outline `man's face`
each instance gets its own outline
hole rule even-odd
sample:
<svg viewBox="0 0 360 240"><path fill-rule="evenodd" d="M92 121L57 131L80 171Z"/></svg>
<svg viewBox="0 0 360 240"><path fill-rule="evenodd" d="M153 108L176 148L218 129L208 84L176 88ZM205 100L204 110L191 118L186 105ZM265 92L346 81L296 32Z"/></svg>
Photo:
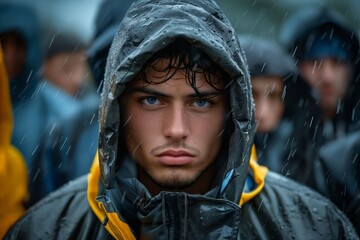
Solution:
<svg viewBox="0 0 360 240"><path fill-rule="evenodd" d="M252 77L252 91L255 103L255 113L257 124L257 132L269 132L275 129L278 125L283 115L284 109L284 104L282 100L283 84L281 77L270 77Z"/></svg>
<svg viewBox="0 0 360 240"><path fill-rule="evenodd" d="M20 74L23 69L25 65L26 50L26 46L25 42L21 36L15 32L9 32L0 35L0 41L1 45L4 55L4 61L7 72L8 75L10 79L15 77Z"/></svg>
<svg viewBox="0 0 360 240"><path fill-rule="evenodd" d="M323 110L326 112L334 113L337 107L338 101L345 96L348 87L350 75L350 71L349 67L345 62L339 61L333 58L322 58L324 59L310 60L302 60L300 64L300 70L303 77L308 83L312 87L316 90L319 95L319 103Z"/></svg>
<svg viewBox="0 0 360 240"><path fill-rule="evenodd" d="M196 84L202 98L186 83L183 70L178 70L170 79L162 83L164 76L164 72L160 72L153 69L161 69L168 64L169 59L160 59L154 67L147 68L146 73L147 79L152 80L153 84L146 83L141 79L135 80L128 85L122 98L122 104L125 115L125 139L127 147L139 166L155 183L165 189L183 189L195 183L202 174L214 161L219 151L222 140L222 132L224 128L226 102L225 97L207 83L202 74L197 74ZM219 81L214 85L218 88L223 88L223 83Z"/></svg>
<svg viewBox="0 0 360 240"><path fill-rule="evenodd" d="M86 56L85 51L79 51L77 52L67 53L63 53L57 54L51 57L44 62L44 77L55 85L59 87L71 95L75 96L86 79L88 72L88 68L86 60Z"/></svg>

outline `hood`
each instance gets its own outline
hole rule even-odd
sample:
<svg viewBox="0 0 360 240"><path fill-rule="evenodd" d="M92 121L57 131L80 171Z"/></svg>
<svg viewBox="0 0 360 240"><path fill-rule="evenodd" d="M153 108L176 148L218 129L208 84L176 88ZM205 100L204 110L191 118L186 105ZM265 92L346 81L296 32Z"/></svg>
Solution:
<svg viewBox="0 0 360 240"><path fill-rule="evenodd" d="M0 238L2 239L8 229L24 214L25 210L24 205L27 200L28 195L27 186L27 170L24 159L18 150L12 146L10 142L13 128L13 119L8 80L4 64L2 50L0 46L0 100L1 104L0 113L0 160L0 188L2 189L0 192L0 206L7 206L0 209Z"/></svg>
<svg viewBox="0 0 360 240"><path fill-rule="evenodd" d="M19 33L25 40L27 48L25 67L22 72L18 76L11 80L11 87L10 85L12 102L15 106L20 101L30 98L37 85L39 77L42 58L40 38L40 27L37 16L35 14L32 9L28 8L23 5L14 3L0 3L0 34L12 31Z"/></svg>
<svg viewBox="0 0 360 240"><path fill-rule="evenodd" d="M284 78L284 79L290 75L297 73L297 69L293 60L285 51L280 45L273 41L251 36L241 35L240 34L239 39L242 47L245 53L251 76L278 76Z"/></svg>
<svg viewBox="0 0 360 240"><path fill-rule="evenodd" d="M347 22L345 18L336 12L326 8L311 8L301 10L297 12L288 19L285 22L281 27L279 35L279 40L282 45L285 46L296 62L302 59L306 59L326 57L334 57L341 59L349 64L350 68L354 71L352 79L350 81L348 93L343 103L339 112L343 112L342 116L346 122L350 124L350 128L355 128L358 114L359 91L360 77L359 73L360 65L360 52L359 39L355 30L351 29L351 25ZM303 98L317 102L317 95L301 78L288 90L293 97L291 101L293 106L300 105L305 106ZM316 48L311 47L316 45ZM296 108L294 111L298 111Z"/></svg>
<svg viewBox="0 0 360 240"><path fill-rule="evenodd" d="M254 130L254 106L251 91L251 84L244 54L240 47L238 39L230 23L214 1L204 0L160 0L156 1L145 0L134 3L124 18L113 41L109 54L105 72L104 88L101 97L100 112L99 159L102 179L106 189L112 189L114 176L118 170L117 167L124 161L125 157L120 155L119 150L126 146L118 146L119 136L122 132L119 119L121 114L118 100L127 82L131 81L139 72L147 60L156 52L162 49L179 38L183 38L203 51L229 75L231 79L229 90L231 110L231 117L234 130L230 138L223 141L229 141L228 160L222 172L218 172L218 180L217 186L221 188L221 197L234 202L239 202L247 173L251 146L253 142Z"/></svg>
<svg viewBox="0 0 360 240"><path fill-rule="evenodd" d="M286 46L290 53L294 56L295 60L315 57L334 56L344 60L346 60L353 64L358 61L359 55L359 40L355 31L351 29L345 18L336 12L326 8L312 8L308 9L304 9L297 12L288 19L285 22L281 27L279 35L279 40L282 45ZM331 32L329 39L323 36L324 32ZM309 46L316 45L318 50L314 50ZM331 46L326 48L320 46L323 44L329 45ZM330 45L328 41L332 41L332 44Z"/></svg>
<svg viewBox="0 0 360 240"><path fill-rule="evenodd" d="M261 76L282 77L284 86L283 95L285 106L285 110L284 117L292 116L292 108L286 103L290 102L293 95L288 93L288 87L293 85L296 80L297 74L298 72L295 63L289 54L276 42L270 40L264 39L257 37L253 37L250 35L240 35L239 39L246 56L249 69L251 77L263 77Z"/></svg>

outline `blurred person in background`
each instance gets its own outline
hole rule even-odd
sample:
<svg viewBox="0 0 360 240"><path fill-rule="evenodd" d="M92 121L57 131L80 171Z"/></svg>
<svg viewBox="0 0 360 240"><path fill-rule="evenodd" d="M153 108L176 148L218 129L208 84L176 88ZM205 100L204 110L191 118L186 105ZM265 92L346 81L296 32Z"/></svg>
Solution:
<svg viewBox="0 0 360 240"><path fill-rule="evenodd" d="M318 176L317 171L318 164L316 160L319 151L325 143L343 136L347 134L356 122L354 118L353 103L357 80L356 65L359 60L359 40L355 33L349 26L342 16L334 11L324 8L315 8L298 11L288 18L281 28L280 41L286 46L296 62L299 70L299 77L296 82L289 90L290 95L294 98L290 101L293 107L295 131L294 136L294 151L288 161L283 162L287 176L314 188Z"/></svg>
<svg viewBox="0 0 360 240"><path fill-rule="evenodd" d="M360 204L360 191L358 184L360 179L359 166L359 124L360 116L359 112L360 86L359 64L360 59L359 50L359 39L355 32L340 14L328 9L316 8L316 9L298 11L283 24L280 39L287 47L297 62L299 73L299 78L294 88L298 95L293 102L293 107L298 113L295 123L294 146L295 150L289 161L285 161L283 165L287 170L288 176L311 187L326 196L345 212L360 234L359 214Z"/></svg>
<svg viewBox="0 0 360 240"><path fill-rule="evenodd" d="M18 148L24 157L28 168L29 180L29 197L28 206L30 206L43 197L43 189L39 183L41 175L45 174L47 169L43 168L36 163L42 154L54 127L70 116L73 115L81 109L81 105L77 102L65 92L49 82L44 80L41 75L42 51L40 44L41 34L37 16L31 8L17 3L0 3L0 38L1 44L4 49L4 60L6 68L10 73L10 89L13 102L14 122L14 127L12 139L13 145Z"/></svg>
<svg viewBox="0 0 360 240"><path fill-rule="evenodd" d="M33 184L36 188L32 193L36 192L36 198L39 199L45 196L69 181L88 172L95 154L97 142L98 125L96 119L99 102L99 97L96 91L95 85L92 80L86 54L86 45L80 41L79 37L67 32L55 33L52 38L47 40L45 51L46 52L42 70L44 79L51 88L57 90L56 96L60 96L67 101L71 101L72 105L76 106L76 110L68 114L61 115L59 120L54 123L49 133L46 137L46 141L42 141L42 147L38 156L33 162L32 168L40 170L37 174ZM65 108L68 106L64 105L58 107Z"/></svg>
<svg viewBox="0 0 360 240"><path fill-rule="evenodd" d="M90 79L89 69L87 61L86 50L87 46L76 36L72 33L64 33L54 34L45 51L45 58L42 71L44 79L50 82L57 87L61 89L76 99L81 98L88 91L94 91Z"/></svg>
<svg viewBox="0 0 360 240"><path fill-rule="evenodd" d="M0 42L3 49L5 66L9 76L11 97L14 115L14 128L12 142L21 152L25 158L28 166L31 166L32 155L37 145L37 141L32 141L35 139L30 135L26 134L26 129L30 128L28 123L32 121L27 113L27 109L30 108L32 99L36 93L36 89L40 80L40 70L42 59L42 53L40 43L40 28L37 16L33 10L21 4L11 3L0 3ZM38 131L36 131L35 136L38 136Z"/></svg>
<svg viewBox="0 0 360 240"><path fill-rule="evenodd" d="M98 146L98 137L99 127L98 118L99 98L105 71L105 65L109 49L119 25L122 20L125 13L133 1L104 0L101 3L95 17L95 33L88 49L87 54L91 71L98 93L89 92L89 86L87 91L83 92L79 92L80 84L71 85L74 99L81 101L81 109L77 112L67 117L60 123L53 127L51 134L47 139L45 146L39 159L35 161L36 168L44 170L37 175L37 186L41 186L41 196L44 196L70 181L89 172ZM62 82L67 85L69 77L74 78L73 71L68 71L65 65L70 63L70 57L74 51L75 62L81 66L79 70L83 72L82 67L85 62L83 58L83 45L79 45L77 40L67 37L55 35L48 50L48 60L54 60L50 63L45 63L44 75L46 79L59 79L55 82ZM58 75L55 71L49 75L45 73L51 70L50 64L55 64L54 68L63 73ZM84 76L78 75L76 83L84 82ZM70 67L75 67L73 63ZM64 75L61 79L59 75ZM53 59L54 54L56 58Z"/></svg>
<svg viewBox="0 0 360 240"><path fill-rule="evenodd" d="M256 148L259 163L267 166L275 172L282 173L282 159L286 158L291 146L288 142L290 141L293 129L292 122L290 118L290 114L287 110L287 94L286 89L287 83L292 81L296 76L297 69L293 60L278 43L274 41L263 39L249 35L241 35L240 42L246 56L251 77L253 95L255 104L256 132L254 141Z"/></svg>
<svg viewBox="0 0 360 240"><path fill-rule="evenodd" d="M31 169L32 162L35 158L34 153L38 145L40 132L40 128L33 129L33 124L36 120L31 118L33 114L32 107L32 103L40 78L40 70L42 58L42 53L40 43L40 31L38 19L33 9L17 3L0 3L0 42L3 49L5 67L9 77L10 85L10 91L12 103L14 126L12 137L12 144L19 149L25 159L28 170ZM23 177L27 177L26 171Z"/></svg>
<svg viewBox="0 0 360 240"><path fill-rule="evenodd" d="M33 95L40 78L40 72L39 72L42 61L42 54L40 42L40 28L38 18L34 10L19 3L0 3L0 41L4 55L4 62L9 78L12 103L15 110L19 103L28 101ZM15 120L16 122L17 115L15 111Z"/></svg>
<svg viewBox="0 0 360 240"><path fill-rule="evenodd" d="M28 198L28 185L27 170L25 162L21 154L11 143L11 139L13 127L13 119L10 94L9 81L6 72L1 45L0 48L0 100L1 104L0 111L0 187L0 239L2 239L6 232L25 212L25 204Z"/></svg>

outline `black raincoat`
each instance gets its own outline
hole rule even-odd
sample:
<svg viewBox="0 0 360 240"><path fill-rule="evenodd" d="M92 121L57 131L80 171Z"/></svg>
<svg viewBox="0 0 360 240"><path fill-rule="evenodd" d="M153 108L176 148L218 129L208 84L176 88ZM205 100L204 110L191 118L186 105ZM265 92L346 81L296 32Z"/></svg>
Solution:
<svg viewBox="0 0 360 240"><path fill-rule="evenodd" d="M267 173L267 169L258 165L254 160L255 150L251 153L254 131L254 110L249 76L245 59L236 35L228 20L212 0L144 0L134 3L126 15L115 37L109 53L100 109L100 131L98 152L89 175L70 183L65 187L52 194L28 211L27 215L12 228L5 239L59 238L64 239L195 239L270 239L356 239L357 235L346 217L330 202L311 190L273 173ZM229 141L229 146L222 157L226 160L219 171L213 188L207 193L203 195L180 192L162 192L154 197L136 178L133 159L128 155L121 154L125 146L118 142L123 127L119 125L120 111L117 100L123 91L126 82L130 81L142 68L144 63L155 53L180 37L185 39L203 51L229 74L232 80L229 87L231 103L231 117L234 130Z"/></svg>
<svg viewBox="0 0 360 240"><path fill-rule="evenodd" d="M359 185L360 177L360 132L357 131L334 141L324 146L319 155L319 165L317 165L317 171L322 173L317 176L315 184L315 189L332 200L340 209L344 211L354 225L359 234L360 232L360 189Z"/></svg>

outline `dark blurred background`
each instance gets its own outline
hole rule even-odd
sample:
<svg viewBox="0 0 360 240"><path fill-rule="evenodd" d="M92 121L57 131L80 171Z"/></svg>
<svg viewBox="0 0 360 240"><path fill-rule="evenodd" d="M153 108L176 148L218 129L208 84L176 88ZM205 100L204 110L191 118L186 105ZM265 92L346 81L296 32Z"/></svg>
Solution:
<svg viewBox="0 0 360 240"><path fill-rule="evenodd" d="M227 15L239 34L247 33L256 35L262 37L268 37L277 40L280 25L295 10L301 8L307 8L313 6L326 6L336 10L347 18L354 29L360 32L359 20L358 17L360 9L360 0L216 0ZM55 33L66 31L72 32L85 41L89 41L93 33L93 28L94 16L101 0L5 0L0 0L0 2L22 2L32 7L38 12L40 20L42 24L42 31L45 37L50 37Z"/></svg>

